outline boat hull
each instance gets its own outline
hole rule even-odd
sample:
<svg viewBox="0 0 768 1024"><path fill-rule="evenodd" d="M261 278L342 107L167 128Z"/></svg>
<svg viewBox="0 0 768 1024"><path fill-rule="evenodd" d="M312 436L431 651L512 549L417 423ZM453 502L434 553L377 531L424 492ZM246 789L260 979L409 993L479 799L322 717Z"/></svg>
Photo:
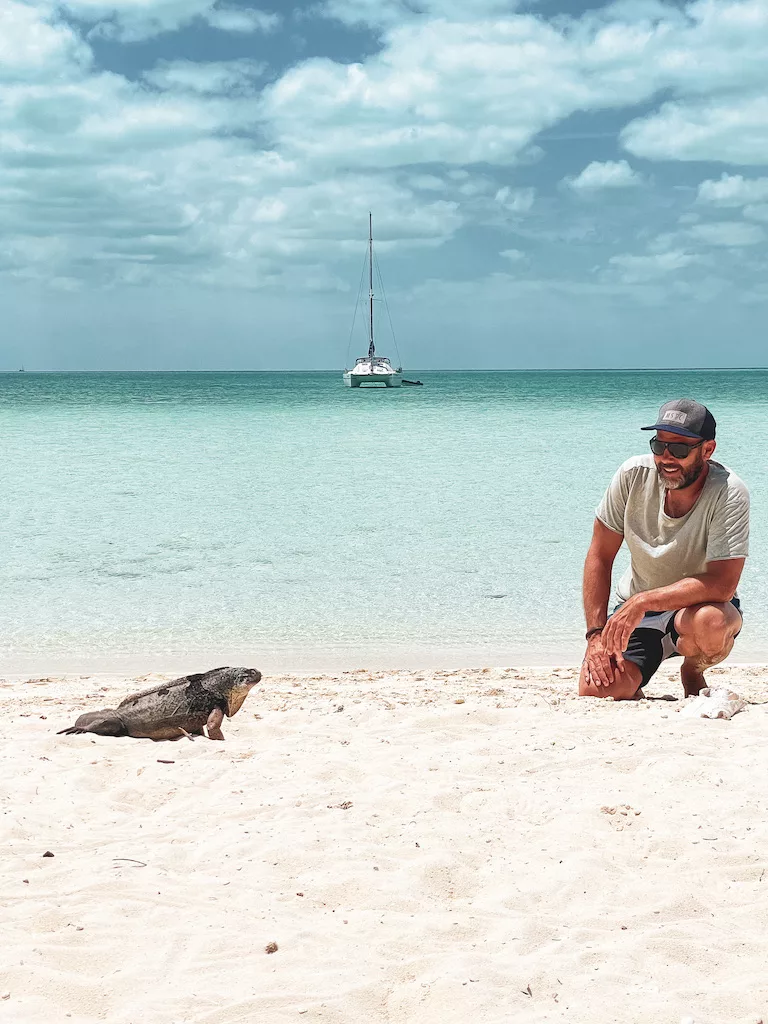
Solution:
<svg viewBox="0 0 768 1024"><path fill-rule="evenodd" d="M398 387L402 387L402 374L394 373L385 373L363 374L347 372L343 375L344 384L350 387L373 386L383 386L389 388Z"/></svg>

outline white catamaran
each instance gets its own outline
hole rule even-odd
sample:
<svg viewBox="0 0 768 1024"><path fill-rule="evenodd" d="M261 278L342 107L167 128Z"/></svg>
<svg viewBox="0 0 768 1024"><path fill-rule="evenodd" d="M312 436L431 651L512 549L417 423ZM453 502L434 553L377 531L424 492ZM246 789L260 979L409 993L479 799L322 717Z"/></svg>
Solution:
<svg viewBox="0 0 768 1024"><path fill-rule="evenodd" d="M345 385L352 387L375 385L382 385L388 387L399 387L403 384L402 367L394 368L387 357L377 356L375 352L374 333L373 253L372 216L369 212L368 266L369 274L369 329L368 333L369 343L367 356L357 358L353 369L344 369L343 378Z"/></svg>

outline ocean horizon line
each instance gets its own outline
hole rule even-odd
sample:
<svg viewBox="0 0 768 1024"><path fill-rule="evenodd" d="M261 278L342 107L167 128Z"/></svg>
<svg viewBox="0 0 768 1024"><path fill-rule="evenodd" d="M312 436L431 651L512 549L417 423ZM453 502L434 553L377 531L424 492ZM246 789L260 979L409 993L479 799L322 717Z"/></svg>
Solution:
<svg viewBox="0 0 768 1024"><path fill-rule="evenodd" d="M448 374L517 373L654 373L658 374L688 372L739 372L768 371L768 365L760 366L720 366L640 367L550 367L442 368L417 367L408 370L409 374L430 373ZM214 368L196 369L41 369L0 369L0 375L16 376L19 372L34 374L67 375L186 374L321 374L335 374L343 372L343 368L325 368L218 369Z"/></svg>

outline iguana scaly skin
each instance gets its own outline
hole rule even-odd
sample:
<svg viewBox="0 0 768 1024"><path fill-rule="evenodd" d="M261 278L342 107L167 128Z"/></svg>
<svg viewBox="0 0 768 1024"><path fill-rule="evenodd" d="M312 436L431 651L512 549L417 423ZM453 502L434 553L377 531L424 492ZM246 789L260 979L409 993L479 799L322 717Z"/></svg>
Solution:
<svg viewBox="0 0 768 1024"><path fill-rule="evenodd" d="M206 726L209 739L224 740L220 725L225 715L230 718L240 709L251 688L261 680L261 673L255 669L225 667L180 678L153 688L130 695L120 702L117 708L85 713L78 718L75 724L59 733L66 735L89 733L110 736L126 736L148 738L155 740L176 739L184 735L203 735Z"/></svg>

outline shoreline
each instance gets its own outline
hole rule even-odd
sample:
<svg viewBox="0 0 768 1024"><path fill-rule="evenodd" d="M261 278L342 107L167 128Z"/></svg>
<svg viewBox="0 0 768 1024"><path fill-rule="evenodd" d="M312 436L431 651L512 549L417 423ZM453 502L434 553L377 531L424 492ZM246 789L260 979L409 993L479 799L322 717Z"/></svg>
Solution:
<svg viewBox="0 0 768 1024"><path fill-rule="evenodd" d="M611 701L578 697L577 688L580 666L562 664L555 666L458 666L450 668L359 668L330 671L263 672L261 681L251 695L248 707L271 695L323 698L363 688L365 699L384 700L396 699L405 707L419 694L429 693L429 702L444 702L451 696L476 699L491 698L490 706L503 707L494 698L507 697L515 700L529 692L551 691L559 698L589 706L615 703ZM35 701L34 693L48 691L45 702L66 705L107 693L112 698L169 681L182 675L215 667L211 665L182 672L178 670L59 672L0 671L0 707L12 712L16 701ZM712 685L726 685L757 705L768 702L768 662L755 663L727 663L708 669L707 676ZM667 664L660 668L644 689L645 699L684 702L678 667Z"/></svg>
<svg viewBox="0 0 768 1024"><path fill-rule="evenodd" d="M19 654L0 658L0 677L29 675L64 676L100 675L131 676L150 674L177 676L198 672L225 665L239 665L257 668L267 677L348 674L363 671L392 673L496 670L545 672L562 668L573 669L581 665L583 653L570 650L561 652L531 649L519 651L502 651L477 648L426 652L400 651L385 652L368 650L356 653L303 650L277 651L232 650L195 652L140 656L134 654L53 656L46 654ZM768 650L733 654L716 668L751 669L768 667ZM676 657L665 661L658 672L678 673L682 658Z"/></svg>

